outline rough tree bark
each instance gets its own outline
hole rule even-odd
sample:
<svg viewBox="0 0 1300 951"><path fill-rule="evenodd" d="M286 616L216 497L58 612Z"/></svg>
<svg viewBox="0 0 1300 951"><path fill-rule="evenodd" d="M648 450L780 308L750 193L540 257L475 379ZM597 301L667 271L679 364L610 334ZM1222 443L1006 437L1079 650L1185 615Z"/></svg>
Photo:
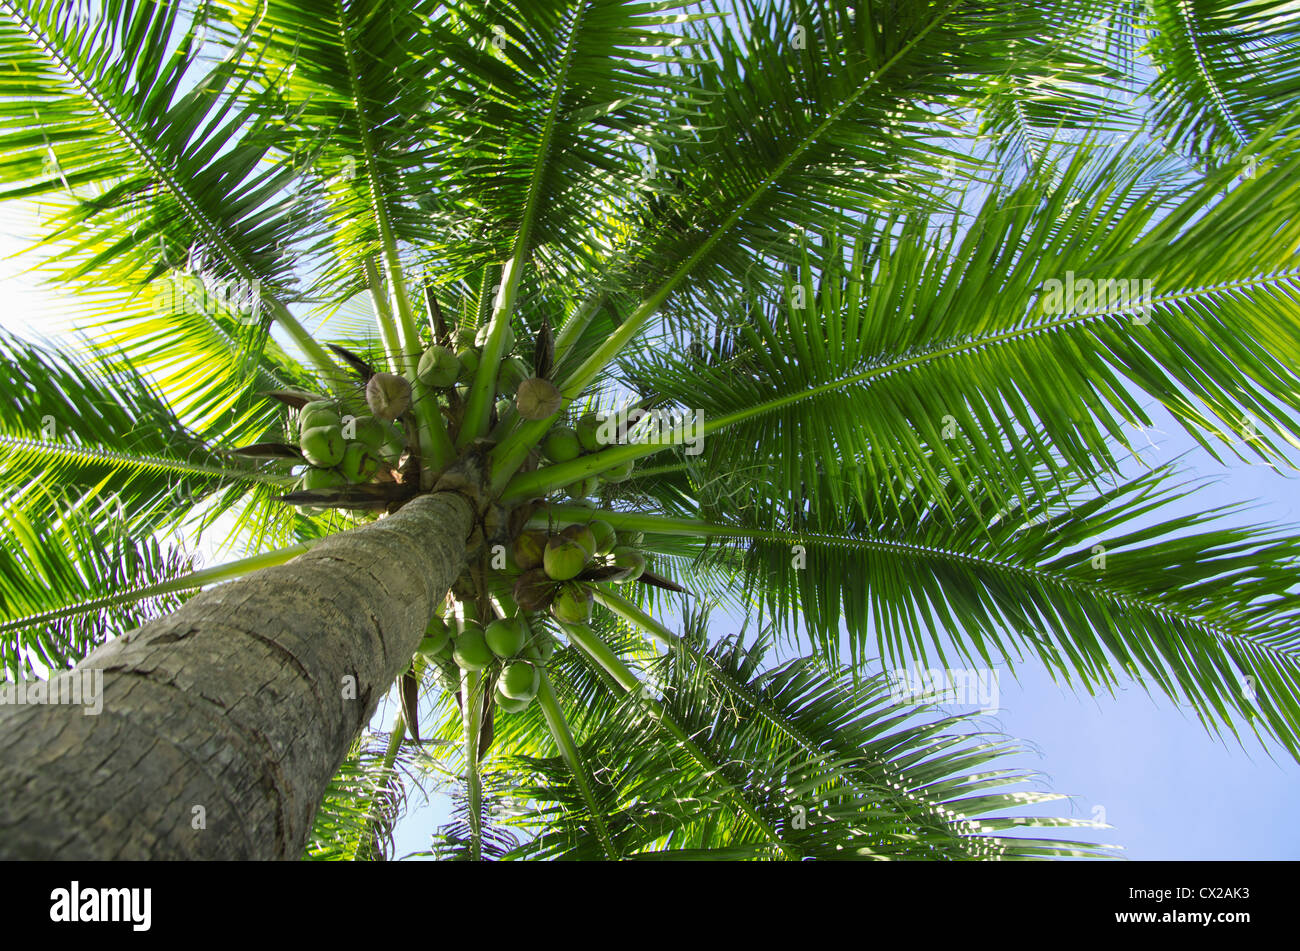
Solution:
<svg viewBox="0 0 1300 951"><path fill-rule="evenodd" d="M430 615L464 567L474 511L462 494L441 492L417 498L386 519L324 540L294 561L200 593L174 613L104 645L85 659L78 669L103 669L103 712L86 716L82 706L43 704L0 707L0 859L298 859L325 788L390 685L409 663Z"/></svg>

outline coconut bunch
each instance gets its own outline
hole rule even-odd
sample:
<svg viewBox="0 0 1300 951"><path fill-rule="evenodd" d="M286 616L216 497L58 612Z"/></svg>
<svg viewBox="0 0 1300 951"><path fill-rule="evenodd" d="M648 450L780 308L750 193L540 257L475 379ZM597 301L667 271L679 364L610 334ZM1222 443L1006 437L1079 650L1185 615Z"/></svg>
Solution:
<svg viewBox="0 0 1300 951"><path fill-rule="evenodd" d="M588 623L594 599L589 583L599 581L630 582L641 578L646 568L645 556L631 544L641 544L642 535L619 535L606 521L595 519L588 523L571 525L559 532L524 531L514 539L509 552L509 565L520 572L512 595L523 611L547 611L559 621L575 624Z"/></svg>
<svg viewBox="0 0 1300 951"><path fill-rule="evenodd" d="M584 455L596 453L607 447L607 443L601 439L601 432L607 421L605 414L589 412L579 418L575 425L557 424L548 431L540 445L542 455L551 463L570 462ZM584 499L596 494L602 483L615 484L627 481L634 469L634 459L626 461L570 485L567 491L571 498Z"/></svg>
<svg viewBox="0 0 1300 951"><path fill-rule="evenodd" d="M374 480L385 463L390 465L398 460L403 449L402 436L389 421L374 415L354 416L345 422L343 410L338 403L330 400L319 400L305 404L301 409L298 423L300 452L308 465L301 478L300 487L305 491L321 490L368 483Z"/></svg>
<svg viewBox="0 0 1300 951"><path fill-rule="evenodd" d="M459 402L468 396L469 389L480 367L482 350L487 340L488 329L486 325L474 331L461 329L445 335L441 330L437 335L439 341L426 348L417 365L416 379L425 392L421 395L436 399L451 421L453 434L459 423ZM516 343L513 329L506 327L503 356L499 368L496 384L496 419L504 417L514 404L511 397L531 375L526 363L518 356L510 353Z"/></svg>
<svg viewBox="0 0 1300 951"><path fill-rule="evenodd" d="M554 639L540 624L534 625L522 614L493 620L485 628L473 619L447 621L436 615L431 621L416 652L438 668L445 689L454 694L459 690L462 670L482 672L495 683L495 705L507 713L517 713L527 709L539 689L541 673L554 654Z"/></svg>

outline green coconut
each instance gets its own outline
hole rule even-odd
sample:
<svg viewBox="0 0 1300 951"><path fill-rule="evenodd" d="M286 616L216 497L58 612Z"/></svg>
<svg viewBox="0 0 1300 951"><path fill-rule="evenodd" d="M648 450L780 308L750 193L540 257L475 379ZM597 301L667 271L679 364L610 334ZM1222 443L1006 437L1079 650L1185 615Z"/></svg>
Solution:
<svg viewBox="0 0 1300 951"><path fill-rule="evenodd" d="M594 534L589 525L575 524L567 527L560 532L561 536L578 542L586 552L588 560L595 555L597 546Z"/></svg>
<svg viewBox="0 0 1300 951"><path fill-rule="evenodd" d="M529 707L533 698L531 697L519 700L513 699L504 695L498 687L494 692L496 705L504 712L509 714L521 713Z"/></svg>
<svg viewBox="0 0 1300 951"><path fill-rule="evenodd" d="M556 426L551 429L541 444L542 451L548 459L557 463L570 461L577 458L581 453L581 446L576 433L573 429L567 426Z"/></svg>
<svg viewBox="0 0 1300 951"><path fill-rule="evenodd" d="M323 425L336 425L341 424L341 415L337 404L329 400L311 401L304 405L300 411L299 420L299 431L304 433L307 429Z"/></svg>
<svg viewBox="0 0 1300 951"><path fill-rule="evenodd" d="M468 383L472 381L480 363L480 355L478 351L469 347L464 347L456 352L455 356L460 366L460 371L455 381L461 383Z"/></svg>
<svg viewBox="0 0 1300 951"><path fill-rule="evenodd" d="M327 468L310 467L303 474L301 486L305 490L321 490L341 487L347 484L346 478L337 469Z"/></svg>
<svg viewBox="0 0 1300 951"><path fill-rule="evenodd" d="M486 346L487 340L489 335L490 325L484 325L477 330L474 339L475 346L482 348ZM504 331L504 343L501 353L507 353L513 348L515 341L515 337L513 329L508 324Z"/></svg>
<svg viewBox="0 0 1300 951"><path fill-rule="evenodd" d="M512 616L512 618L498 619L490 623L485 630L485 640L490 650L499 658L506 659L516 656L523 649L528 633L521 619Z"/></svg>
<svg viewBox="0 0 1300 951"><path fill-rule="evenodd" d="M493 659L493 654L487 643L483 629L475 623L468 622L454 640L453 655L456 662L462 669L475 671L484 669Z"/></svg>
<svg viewBox="0 0 1300 951"><path fill-rule="evenodd" d="M600 478L609 483L620 483L626 481L632 474L634 469L635 461L630 458L600 473Z"/></svg>
<svg viewBox="0 0 1300 951"><path fill-rule="evenodd" d="M595 541L595 555L602 556L607 555L617 546L617 534L609 523L600 519L595 519L587 525Z"/></svg>
<svg viewBox="0 0 1300 951"><path fill-rule="evenodd" d="M530 377L519 385L516 395L516 405L520 415L529 420L536 421L545 420L559 412L563 406L563 398L558 388L550 381L537 377Z"/></svg>
<svg viewBox="0 0 1300 951"><path fill-rule="evenodd" d="M550 633L539 629L524 650L524 655L535 662L545 664L553 657L555 645L554 639Z"/></svg>
<svg viewBox="0 0 1300 951"><path fill-rule="evenodd" d="M512 542L511 553L515 562L519 569L526 571L540 567L544 562L544 553L547 539L545 534L539 531L524 531Z"/></svg>
<svg viewBox="0 0 1300 951"><path fill-rule="evenodd" d="M594 595L590 589L580 584L569 584L562 587L552 603L551 612L558 620L568 623L585 623L591 618Z"/></svg>
<svg viewBox="0 0 1300 951"><path fill-rule="evenodd" d="M391 421L397 419L409 408L411 401L411 386L403 377L391 373L381 372L373 375L366 385L366 401L372 412L378 418Z"/></svg>
<svg viewBox="0 0 1300 951"><path fill-rule="evenodd" d="M540 685L540 671L533 665L525 661L516 661L505 666L497 683L498 691L512 700L526 700L535 696Z"/></svg>
<svg viewBox="0 0 1300 951"><path fill-rule="evenodd" d="M369 447L373 454L377 454L390 434L385 424L371 414L354 417L353 424L353 440Z"/></svg>
<svg viewBox="0 0 1300 951"><path fill-rule="evenodd" d="M613 565L617 568L624 569L624 573L610 579L620 583L624 583L637 580L645 570L646 564L644 556L640 551L626 547L615 547L613 551Z"/></svg>
<svg viewBox="0 0 1300 951"><path fill-rule="evenodd" d="M373 455L370 447L359 442L352 442L346 447L343 459L339 466L340 470L348 482L356 484L368 482L378 470L379 460Z"/></svg>
<svg viewBox="0 0 1300 951"><path fill-rule="evenodd" d="M426 628L425 635L417 649L418 653L430 658L446 656L450 656L451 630L441 617L434 614Z"/></svg>
<svg viewBox="0 0 1300 951"><path fill-rule="evenodd" d="M577 541L561 536L552 536L548 539L543 558L543 565L546 575L553 580L564 581L573 578L582 571L590 557L587 550Z"/></svg>
<svg viewBox="0 0 1300 951"><path fill-rule="evenodd" d="M593 475L592 477L572 483L566 488L566 492L573 500L583 500L595 494L599 489L599 479Z"/></svg>
<svg viewBox="0 0 1300 951"><path fill-rule="evenodd" d="M446 388L455 383L460 373L460 363L455 353L447 347L433 345L427 349L421 357L417 370L417 378L425 385L434 388Z"/></svg>
<svg viewBox="0 0 1300 951"><path fill-rule="evenodd" d="M510 395L515 394L520 384L532 374L523 360L516 356L512 356L501 363L498 378L498 388L499 392Z"/></svg>
<svg viewBox="0 0 1300 951"><path fill-rule="evenodd" d="M303 453L308 462L314 466L329 468L339 465L343 460L346 447L343 439L341 425L312 427L303 433L300 442Z"/></svg>
<svg viewBox="0 0 1300 951"><path fill-rule="evenodd" d="M395 465L400 461L401 457L405 450L405 445L404 440L392 439L385 441L379 452L380 457L391 464Z"/></svg>
<svg viewBox="0 0 1300 951"><path fill-rule="evenodd" d="M598 451L604 447L598 437L598 431L605 418L603 414L587 413L577 421L575 429L583 451L589 453Z"/></svg>
<svg viewBox="0 0 1300 951"><path fill-rule="evenodd" d="M513 598L521 609L527 611L540 611L548 608L557 590L557 583L549 577L542 567L526 571L516 580L513 590Z"/></svg>
<svg viewBox="0 0 1300 951"><path fill-rule="evenodd" d="M618 546L639 547L644 544L644 533L639 531L621 531L617 533Z"/></svg>
<svg viewBox="0 0 1300 951"><path fill-rule="evenodd" d="M436 659L441 657L444 650L450 643L450 638L445 630L441 635L433 636L424 636L417 648L417 653L429 659Z"/></svg>

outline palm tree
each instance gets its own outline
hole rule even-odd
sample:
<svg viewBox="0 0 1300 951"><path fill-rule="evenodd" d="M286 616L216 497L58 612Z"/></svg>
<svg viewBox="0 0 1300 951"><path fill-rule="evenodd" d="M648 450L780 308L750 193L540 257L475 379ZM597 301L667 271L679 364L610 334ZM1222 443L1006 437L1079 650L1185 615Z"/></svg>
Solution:
<svg viewBox="0 0 1300 951"><path fill-rule="evenodd" d="M1193 709L1208 730L1250 731L1300 757L1294 531L1164 511L1188 491L1172 465L1132 475L1130 431L1156 402L1203 446L1286 467L1297 440L1297 92L1293 78L1300 26L1285 4L1091 0L1014 3L752 0L720 5L587 0L381 4L364 0L80 3L0 0L3 198L40 202L44 268L75 301L80 348L2 341L3 659L9 679L44 668L57 685L103 670L102 712L38 702L0 707L0 853L28 857L383 857L412 772L455 776L456 812L438 854L469 857L960 858L1111 854L1109 849L1036 831L1091 823L1024 814L1023 772L1001 768L1013 747L964 716L934 717L898 693L883 670L913 664L1016 667L1027 655L1089 692L1132 678ZM248 557L199 569L191 547L221 526ZM387 736L364 732L377 704L396 682L404 710ZM756 635L706 636L717 608L747 618Z"/></svg>

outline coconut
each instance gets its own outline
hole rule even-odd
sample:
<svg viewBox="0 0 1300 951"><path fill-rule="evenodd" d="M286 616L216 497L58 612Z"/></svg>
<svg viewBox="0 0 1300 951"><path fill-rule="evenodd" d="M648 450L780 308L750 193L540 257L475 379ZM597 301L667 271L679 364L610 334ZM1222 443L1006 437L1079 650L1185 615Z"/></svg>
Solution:
<svg viewBox="0 0 1300 951"><path fill-rule="evenodd" d="M555 594L557 586L541 567L524 572L515 583L513 590L513 596L520 609L527 611L539 611L548 608Z"/></svg>
<svg viewBox="0 0 1300 951"><path fill-rule="evenodd" d="M551 381L536 377L530 377L519 385L516 396L516 405L521 416L527 419L535 421L545 420L559 412L563 405L563 396Z"/></svg>
<svg viewBox="0 0 1300 951"><path fill-rule="evenodd" d="M508 698L516 700L530 699L535 696L540 684L540 671L533 665L525 661L516 661L505 666L497 683L497 689Z"/></svg>
<svg viewBox="0 0 1300 951"><path fill-rule="evenodd" d="M346 479L351 483L366 483L374 476L378 469L379 461L371 452L371 448L359 442L353 442L346 447L345 454L339 468Z"/></svg>
<svg viewBox="0 0 1300 951"><path fill-rule="evenodd" d="M598 437L598 431L605 418L603 414L587 413L577 421L575 428L579 441L583 450L588 453L595 452L603 448L603 444Z"/></svg>
<svg viewBox="0 0 1300 951"><path fill-rule="evenodd" d="M455 355L461 368L455 382L468 383L472 381L477 371L480 360L479 351L466 347L457 351Z"/></svg>
<svg viewBox="0 0 1300 951"><path fill-rule="evenodd" d="M530 705L532 701L531 697L520 700L513 699L504 695L501 691L498 684L498 688L494 691L496 706L504 712L508 714L520 713L527 709Z"/></svg>
<svg viewBox="0 0 1300 951"><path fill-rule="evenodd" d="M568 623L584 623L590 620L594 596L590 589L580 584L567 584L562 587L551 605L551 612L558 620Z"/></svg>
<svg viewBox="0 0 1300 951"><path fill-rule="evenodd" d="M460 373L460 363L455 353L447 347L435 345L428 348L421 357L417 370L417 378L427 386L434 388L446 388L455 383Z"/></svg>
<svg viewBox="0 0 1300 951"><path fill-rule="evenodd" d="M633 547L638 547L644 544L644 533L639 531L622 531L617 533L618 544L622 546Z"/></svg>
<svg viewBox="0 0 1300 951"><path fill-rule="evenodd" d="M312 467L306 470L302 478L301 487L305 490L320 490L341 487L347 484L346 478L337 469Z"/></svg>
<svg viewBox="0 0 1300 951"><path fill-rule="evenodd" d="M587 550L577 541L561 536L553 536L548 539L543 558L544 569L547 576L554 580L561 581L572 579L582 571L590 557Z"/></svg>
<svg viewBox="0 0 1300 951"><path fill-rule="evenodd" d="M453 656L456 662L462 669L475 671L485 668L493 660L493 654L487 644L483 630L477 624L466 621L463 629L454 641Z"/></svg>
<svg viewBox="0 0 1300 951"><path fill-rule="evenodd" d="M627 480L631 475L634 469L634 460L629 459L603 471L600 475L601 479L608 483L620 483Z"/></svg>
<svg viewBox="0 0 1300 951"><path fill-rule="evenodd" d="M588 561L596 552L597 545L594 533L587 525L575 524L567 527L560 532L561 536L578 542L586 551Z"/></svg>
<svg viewBox="0 0 1300 951"><path fill-rule="evenodd" d="M495 620L486 627L485 640L490 650L499 658L505 659L515 656L522 650L527 637L527 631L521 619L516 617Z"/></svg>
<svg viewBox="0 0 1300 951"><path fill-rule="evenodd" d="M435 656L450 655L451 630L441 617L434 615L430 620L426 628L425 635L421 642L417 652L431 657Z"/></svg>
<svg viewBox="0 0 1300 951"><path fill-rule="evenodd" d="M482 348L486 346L487 340L489 335L490 325L485 325L477 329L474 339L475 346ZM513 329L507 324L504 333L504 341L501 353L507 353L513 348L515 341L515 337Z"/></svg>
<svg viewBox="0 0 1300 951"><path fill-rule="evenodd" d="M402 377L390 373L382 372L373 375L366 386L366 400L374 415L384 420L395 420L405 412L410 405L411 397L411 388L409 383Z"/></svg>
<svg viewBox="0 0 1300 951"><path fill-rule="evenodd" d="M457 693L461 685L460 671L452 660L444 663L439 663L438 670L438 677L445 691L453 695Z"/></svg>
<svg viewBox="0 0 1300 951"><path fill-rule="evenodd" d="M399 462L402 455L405 450L405 440L393 438L385 441L379 452L380 457L391 464L395 465Z"/></svg>
<svg viewBox="0 0 1300 951"><path fill-rule="evenodd" d="M445 630L439 635L428 635L421 639L416 652L422 656L431 660L440 658L450 643L450 638Z"/></svg>
<svg viewBox="0 0 1300 951"><path fill-rule="evenodd" d="M580 500L585 499L597 492L599 488L599 481L597 477L592 476L585 479L570 484L566 489L567 494L574 500Z"/></svg>
<svg viewBox="0 0 1300 951"><path fill-rule="evenodd" d="M336 425L341 424L341 416L338 406L331 400L320 400L307 403L301 409L299 415L299 426L300 432L313 427L324 425Z"/></svg>
<svg viewBox="0 0 1300 951"><path fill-rule="evenodd" d="M314 466L328 468L336 466L344 460L345 443L342 437L342 430L339 425L314 427L304 431L300 441L301 449L308 462Z"/></svg>
<svg viewBox="0 0 1300 951"><path fill-rule="evenodd" d="M554 639L549 632L539 629L525 648L524 654L535 662L544 664L552 658L555 644Z"/></svg>
<svg viewBox="0 0 1300 951"><path fill-rule="evenodd" d="M369 447L373 454L377 454L383 445L389 434L385 424L372 415L355 416L353 431L353 437L356 441Z"/></svg>
<svg viewBox="0 0 1300 951"><path fill-rule="evenodd" d="M572 428L565 426L556 426L551 429L541 444L542 451L549 460L556 462L566 462L577 458L581 453L581 446L576 433Z"/></svg>
<svg viewBox="0 0 1300 951"><path fill-rule="evenodd" d="M522 570L527 571L543 566L544 553L546 542L546 535L538 531L525 531L516 537L512 545L511 553L517 566Z"/></svg>
<svg viewBox="0 0 1300 951"><path fill-rule="evenodd" d="M614 567L624 569L624 573L611 579L619 583L637 580L643 572L646 566L644 555L635 549L624 547L615 547L612 552Z"/></svg>
<svg viewBox="0 0 1300 951"><path fill-rule="evenodd" d="M601 556L608 555L617 544L617 534L610 524L600 519L594 519L588 526L595 541L595 554Z"/></svg>
<svg viewBox="0 0 1300 951"><path fill-rule="evenodd" d="M521 383L532 375L526 364L518 357L511 357L501 362L498 378L498 388L499 392L510 395L515 393Z"/></svg>

